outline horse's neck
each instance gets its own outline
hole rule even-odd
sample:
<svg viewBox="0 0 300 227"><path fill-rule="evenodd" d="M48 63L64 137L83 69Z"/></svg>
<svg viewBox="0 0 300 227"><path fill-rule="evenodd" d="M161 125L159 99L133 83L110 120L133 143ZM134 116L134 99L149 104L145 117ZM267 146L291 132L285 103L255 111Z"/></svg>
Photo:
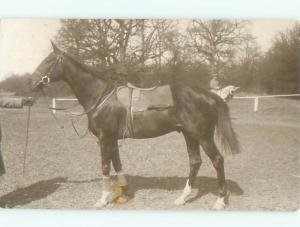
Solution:
<svg viewBox="0 0 300 227"><path fill-rule="evenodd" d="M68 61L64 63L65 76L65 80L69 85L77 98L79 102L84 108L86 110L88 109L96 103L103 94L107 88L108 84L108 83L103 80L99 78L95 78L90 72L88 72L77 66L73 63L69 61Z"/></svg>

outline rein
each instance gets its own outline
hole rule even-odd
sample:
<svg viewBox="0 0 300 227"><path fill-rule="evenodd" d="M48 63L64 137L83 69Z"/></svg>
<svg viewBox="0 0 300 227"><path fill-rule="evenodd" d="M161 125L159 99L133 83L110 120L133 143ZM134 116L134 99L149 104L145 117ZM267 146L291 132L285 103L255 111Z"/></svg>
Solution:
<svg viewBox="0 0 300 227"><path fill-rule="evenodd" d="M101 94L97 100L88 110L84 111L83 112L79 114L71 113L69 114L76 116L81 116L86 115L96 109L101 107L117 90L117 89L115 86L110 92L110 93L103 96ZM48 109L53 110L65 111L68 110L72 109L78 106L79 104L77 103L73 105L74 106L63 108L58 108L50 107L49 105ZM106 93L108 89L107 89L103 92L104 94Z"/></svg>
<svg viewBox="0 0 300 227"><path fill-rule="evenodd" d="M89 114L91 112L96 109L100 109L113 94L117 91L117 87L113 87L113 88L107 95L107 90L110 90L110 86L108 86L104 92L103 91L104 96L102 95L98 98L94 105L93 105L87 110L79 114L71 113L71 115L77 116L81 116ZM49 97L47 93L46 93L44 89L42 89L42 92L45 97L46 97L47 101L48 108L49 110L67 110L71 109L75 107L80 104L78 104L74 105L70 107L64 108L54 108L49 106ZM79 138L83 138L87 135L89 131L88 126L87 128L83 134L80 134L75 125L75 123L73 119L71 119L71 124L75 132ZM60 128L62 129L65 127L64 126L60 124L57 118L53 112L51 111L50 112L50 113Z"/></svg>
<svg viewBox="0 0 300 227"><path fill-rule="evenodd" d="M81 112L83 113L77 114L73 114L71 115L79 116L86 115L90 113L91 112L96 109L100 109L106 102L117 90L116 86L115 88L114 86L113 89L109 92L111 93L105 94L109 89L109 85L106 90L103 93L97 100L88 110ZM104 93L104 97L103 95Z"/></svg>

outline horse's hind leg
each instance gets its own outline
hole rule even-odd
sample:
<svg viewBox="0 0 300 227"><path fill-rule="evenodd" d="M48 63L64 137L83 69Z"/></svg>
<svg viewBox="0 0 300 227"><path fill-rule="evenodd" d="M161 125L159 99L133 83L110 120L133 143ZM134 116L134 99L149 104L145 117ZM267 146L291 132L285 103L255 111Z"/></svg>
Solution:
<svg viewBox="0 0 300 227"><path fill-rule="evenodd" d="M176 199L174 203L177 205L185 204L187 197L191 194L191 190L198 172L201 164L201 159L199 145L198 141L194 139L189 135L187 133L183 133L184 135L187 147L187 153L188 151L190 170L189 177L186 183L186 185L181 196Z"/></svg>
<svg viewBox="0 0 300 227"><path fill-rule="evenodd" d="M218 150L217 146L216 146L214 141L213 138L209 138L211 139L200 140L200 143L203 149L210 159L213 165L217 172L218 183L219 191L218 199L217 200L213 207L214 210L219 210L224 209L226 205L228 202L228 198L229 194L227 192L225 179L224 164L224 159Z"/></svg>

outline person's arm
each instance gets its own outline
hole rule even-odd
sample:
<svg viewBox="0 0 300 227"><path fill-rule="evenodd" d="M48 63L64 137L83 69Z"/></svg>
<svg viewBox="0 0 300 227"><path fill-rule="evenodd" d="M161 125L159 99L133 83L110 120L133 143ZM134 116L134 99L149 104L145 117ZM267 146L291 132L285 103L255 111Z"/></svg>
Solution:
<svg viewBox="0 0 300 227"><path fill-rule="evenodd" d="M29 106L33 105L34 101L35 100L31 97L23 97L25 98L17 97L0 97L0 107L7 108L22 108L24 106Z"/></svg>

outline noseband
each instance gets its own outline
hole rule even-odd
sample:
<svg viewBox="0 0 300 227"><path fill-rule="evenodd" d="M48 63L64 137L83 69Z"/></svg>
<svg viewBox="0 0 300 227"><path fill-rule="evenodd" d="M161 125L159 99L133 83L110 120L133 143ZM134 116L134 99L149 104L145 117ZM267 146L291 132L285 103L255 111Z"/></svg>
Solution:
<svg viewBox="0 0 300 227"><path fill-rule="evenodd" d="M58 64L62 62L63 58L63 55L62 54L58 55L54 54L56 56L56 60L47 72L44 73L39 71L40 70L36 70L37 73L40 74L41 78L39 82L41 84L46 85L46 86L50 84L51 80L50 81L50 76L55 74Z"/></svg>

